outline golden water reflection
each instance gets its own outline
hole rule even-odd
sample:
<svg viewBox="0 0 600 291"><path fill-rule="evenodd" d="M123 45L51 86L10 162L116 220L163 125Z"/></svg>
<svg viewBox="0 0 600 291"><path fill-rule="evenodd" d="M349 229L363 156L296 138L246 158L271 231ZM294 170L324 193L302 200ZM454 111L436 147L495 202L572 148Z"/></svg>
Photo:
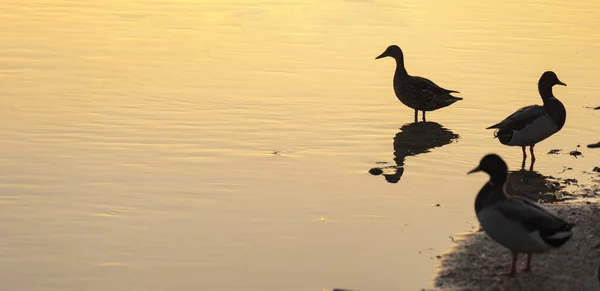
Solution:
<svg viewBox="0 0 600 291"><path fill-rule="evenodd" d="M465 176L487 152L500 153L513 170L521 164L520 151L498 144L484 128L502 115L540 98L535 84L543 71L552 70L570 82L556 93L567 108L567 123L561 131L536 146L541 154L555 148L567 152L582 144L583 157L539 154L535 169L544 175L575 175L599 165L600 151L584 146L598 139L598 111L585 107L598 106L600 59L600 1L452 1L432 0L382 1L118 0L4 0L0 2L0 222L0 289L12 290L315 290L337 286L356 286L360 290L417 290L430 284L438 254L451 245L447 237L470 228L464 221L474 221L473 199L487 178ZM460 91L464 101L426 115L434 123L398 125L413 118L413 112L399 103L392 89L392 62L378 63L372 58L392 43L405 50L408 71ZM407 173L389 173L389 179L399 184L386 183L365 173L374 161L386 161ZM564 165L575 170L561 174Z"/></svg>

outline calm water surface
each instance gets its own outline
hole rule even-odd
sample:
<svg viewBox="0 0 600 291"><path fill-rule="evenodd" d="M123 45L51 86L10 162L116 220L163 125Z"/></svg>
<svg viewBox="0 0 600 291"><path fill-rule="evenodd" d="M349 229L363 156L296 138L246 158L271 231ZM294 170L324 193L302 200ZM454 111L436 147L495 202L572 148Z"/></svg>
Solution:
<svg viewBox="0 0 600 291"><path fill-rule="evenodd" d="M487 177L465 175L486 152L498 152L507 159L512 170L520 167L520 149L501 146L485 128L522 106L541 102L536 89L541 72L553 69L568 86L555 89L555 95L565 103L569 116L562 132L537 146L537 171L545 175L558 175L566 164L574 169L564 174L589 179L579 173L598 164L600 152L581 148L584 158L544 154L555 147L568 151L598 140L598 113L585 107L600 105L598 80L600 68L600 4L596 1L549 1L486 3L479 1L267 1L227 0L25 1L7 0L0 2L0 117L0 290L319 290L340 287L364 290L412 290L429 285L435 270L436 256L452 245L448 236L471 229L474 196ZM404 48L408 73L425 76L444 87L461 91L464 100L428 115L428 124L411 124L413 113L395 98L391 84L395 63L390 59L374 60L391 43ZM383 167L386 175L374 176L368 172L372 167Z"/></svg>

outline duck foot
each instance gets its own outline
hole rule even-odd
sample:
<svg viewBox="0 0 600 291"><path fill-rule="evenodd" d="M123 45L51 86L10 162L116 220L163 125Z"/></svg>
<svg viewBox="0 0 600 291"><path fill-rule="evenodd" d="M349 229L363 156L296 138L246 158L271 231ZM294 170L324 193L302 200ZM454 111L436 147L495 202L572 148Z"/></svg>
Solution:
<svg viewBox="0 0 600 291"><path fill-rule="evenodd" d="M512 262L511 267L508 271L501 273L495 274L495 276L515 276L517 272L516 263L517 265L517 258L518 254L515 252L511 252L512 258ZM529 264L528 265L529 267Z"/></svg>
<svg viewBox="0 0 600 291"><path fill-rule="evenodd" d="M494 276L515 276L517 272L516 271L515 269L509 269L511 270L507 270L507 271L494 274Z"/></svg>
<svg viewBox="0 0 600 291"><path fill-rule="evenodd" d="M529 272L531 269L531 263L532 255L533 254L529 253L527 255L527 262L525 268L520 269L519 271L525 272ZM532 162L532 166L533 168L533 164Z"/></svg>

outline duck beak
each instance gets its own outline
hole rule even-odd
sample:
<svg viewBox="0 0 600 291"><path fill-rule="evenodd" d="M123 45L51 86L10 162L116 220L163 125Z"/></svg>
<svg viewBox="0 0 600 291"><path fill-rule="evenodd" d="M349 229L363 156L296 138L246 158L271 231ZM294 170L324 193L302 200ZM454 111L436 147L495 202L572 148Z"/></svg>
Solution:
<svg viewBox="0 0 600 291"><path fill-rule="evenodd" d="M557 85L567 86L567 85L559 80L558 82L557 80Z"/></svg>
<svg viewBox="0 0 600 291"><path fill-rule="evenodd" d="M375 58L375 59L379 59L387 56L385 51L384 53L383 51L383 53Z"/></svg>
<svg viewBox="0 0 600 291"><path fill-rule="evenodd" d="M477 167L467 173L468 174L476 173L477 172L481 171L480 167L478 165Z"/></svg>

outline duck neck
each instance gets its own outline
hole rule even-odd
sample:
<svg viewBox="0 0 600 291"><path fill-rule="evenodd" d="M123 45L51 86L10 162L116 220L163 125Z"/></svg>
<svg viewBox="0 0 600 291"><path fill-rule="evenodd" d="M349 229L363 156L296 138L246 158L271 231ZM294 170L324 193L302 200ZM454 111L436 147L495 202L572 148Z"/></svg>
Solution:
<svg viewBox="0 0 600 291"><path fill-rule="evenodd" d="M506 172L499 172L497 173L492 174L494 175L490 175L490 179L487 183L494 187L503 187L507 180L508 173Z"/></svg>
<svg viewBox="0 0 600 291"><path fill-rule="evenodd" d="M543 100L544 107L547 112L548 113L559 130L563 127L566 121L566 110L563 104L553 95L552 90L552 86L545 86L539 85L539 92Z"/></svg>
<svg viewBox="0 0 600 291"><path fill-rule="evenodd" d="M408 77L409 76L406 70L404 65L404 61L402 56L395 58L396 62L396 68L395 72L394 79L404 79Z"/></svg>
<svg viewBox="0 0 600 291"><path fill-rule="evenodd" d="M488 181L480 191L476 198L475 203L475 209L477 213L486 207L495 203L502 200L507 199L507 197L504 191L504 185L506 182L506 177L505 175L503 181L500 177L492 178Z"/></svg>
<svg viewBox="0 0 600 291"><path fill-rule="evenodd" d="M546 101L556 100L556 99L553 94L552 90L552 86L550 86L543 84L538 84L538 90L545 104Z"/></svg>

